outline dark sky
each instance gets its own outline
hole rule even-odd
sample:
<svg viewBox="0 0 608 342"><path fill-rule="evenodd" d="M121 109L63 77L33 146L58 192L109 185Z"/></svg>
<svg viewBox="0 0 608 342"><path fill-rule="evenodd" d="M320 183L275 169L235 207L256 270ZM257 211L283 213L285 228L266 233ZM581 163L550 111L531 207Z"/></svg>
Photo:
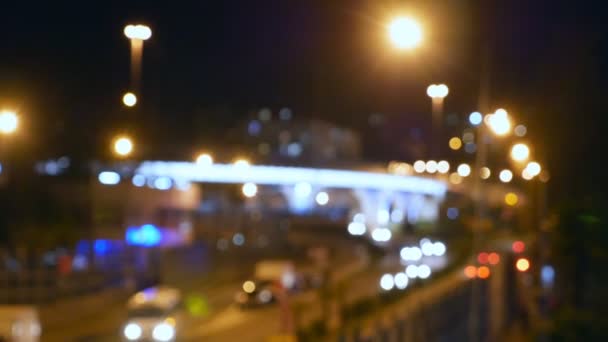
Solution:
<svg viewBox="0 0 608 342"><path fill-rule="evenodd" d="M604 100L608 70L607 27L601 4L536 0L491 1L473 0L415 1L293 0L161 2L157 1L99 2L21 2L3 6L0 24L0 105L19 108L29 132L20 137L37 154L45 157L67 153L99 154L116 128L129 124L151 145L160 141L195 145L221 141L222 133L251 110L261 106L294 108L296 116L323 118L370 133L367 124L369 113L384 113L391 122L426 120L430 108L424 89L431 82L446 82L451 88L445 109L462 115L476 109L482 41L489 43L491 66L491 106L504 107L529 126L532 139L548 162L563 195L606 180L598 166L606 154L601 135L607 127ZM151 25L154 37L145 43L142 104L136 114L121 107L120 95L129 88L129 44L121 32L125 24L138 21ZM399 10L422 19L427 37L423 47L411 53L397 53L389 48L384 37L384 22Z"/></svg>

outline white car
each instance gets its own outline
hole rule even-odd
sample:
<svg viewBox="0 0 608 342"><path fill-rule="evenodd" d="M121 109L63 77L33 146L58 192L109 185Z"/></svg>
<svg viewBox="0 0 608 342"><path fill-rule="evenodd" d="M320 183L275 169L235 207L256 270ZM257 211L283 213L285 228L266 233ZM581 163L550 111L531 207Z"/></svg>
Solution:
<svg viewBox="0 0 608 342"><path fill-rule="evenodd" d="M181 295L179 290L167 287L155 287L142 290L131 297L127 304L128 314L128 319L122 330L123 341L147 341L166 342L175 341L180 321L183 314L181 304L182 300Z"/></svg>

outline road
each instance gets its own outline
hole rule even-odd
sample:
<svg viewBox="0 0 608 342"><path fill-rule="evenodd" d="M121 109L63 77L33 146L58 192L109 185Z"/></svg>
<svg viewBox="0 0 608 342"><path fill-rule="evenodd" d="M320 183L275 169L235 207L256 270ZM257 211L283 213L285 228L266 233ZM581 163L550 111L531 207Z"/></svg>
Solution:
<svg viewBox="0 0 608 342"><path fill-rule="evenodd" d="M253 261L249 259L249 265L242 262L231 267L225 267L225 272L229 275L213 275L211 283L206 275L204 281L195 278L188 279L184 284L172 284L181 289L187 299L192 298L203 299L206 304L207 313L199 315L188 315L183 326L184 333L179 340L188 341L197 341L203 338L207 341L220 341L233 340L233 334L239 334L242 341L259 341L279 331L280 325L280 315L279 308L275 306L250 310L241 310L233 304L234 293L242 286L242 281L251 275ZM115 341L120 337L122 327L126 321L127 315L124 298L110 301L94 315L74 319L71 324L49 329L43 328L42 340L51 342L82 341ZM301 239L307 245L332 244L335 253L340 256L337 261L342 266L345 260L353 260L353 242L345 240L341 237L319 237L315 234L297 235L296 240ZM78 313L67 312L58 314L74 315ZM307 262L300 257L296 262Z"/></svg>

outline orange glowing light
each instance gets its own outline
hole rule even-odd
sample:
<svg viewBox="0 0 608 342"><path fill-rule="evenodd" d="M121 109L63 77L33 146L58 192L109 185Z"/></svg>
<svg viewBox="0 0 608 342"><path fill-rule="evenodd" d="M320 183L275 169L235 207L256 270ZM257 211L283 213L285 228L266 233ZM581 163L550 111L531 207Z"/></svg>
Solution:
<svg viewBox="0 0 608 342"><path fill-rule="evenodd" d="M492 265L497 265L500 261L500 257L498 253L493 252L488 255L488 262Z"/></svg>
<svg viewBox="0 0 608 342"><path fill-rule="evenodd" d="M477 270L477 277L479 277L481 279L485 279L489 278L490 274L490 269L486 266L480 266Z"/></svg>
<svg viewBox="0 0 608 342"><path fill-rule="evenodd" d="M476 277L477 275L477 268L474 266L470 265L464 268L464 273L467 278L472 279Z"/></svg>

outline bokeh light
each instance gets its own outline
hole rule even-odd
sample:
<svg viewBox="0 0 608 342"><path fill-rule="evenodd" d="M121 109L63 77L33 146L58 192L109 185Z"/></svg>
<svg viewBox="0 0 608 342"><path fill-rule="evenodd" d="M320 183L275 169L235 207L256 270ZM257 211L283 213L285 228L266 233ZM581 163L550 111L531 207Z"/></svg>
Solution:
<svg viewBox="0 0 608 342"><path fill-rule="evenodd" d="M474 112L469 115L469 121L472 125L476 126L482 123L483 117L481 113L477 112Z"/></svg>
<svg viewBox="0 0 608 342"><path fill-rule="evenodd" d="M489 278L491 272L488 266L480 266L477 270L477 277L481 279L485 279Z"/></svg>
<svg viewBox="0 0 608 342"><path fill-rule="evenodd" d="M434 160L430 160L426 162L425 167L426 172L433 174L436 172L437 172L437 162Z"/></svg>
<svg viewBox="0 0 608 342"><path fill-rule="evenodd" d="M450 183L457 185L462 183L462 178L458 173L454 172L450 174L449 179Z"/></svg>
<svg viewBox="0 0 608 342"><path fill-rule="evenodd" d="M466 177L470 175L471 171L471 169L469 165L464 163L462 164L460 164L457 169L457 173L462 177Z"/></svg>
<svg viewBox="0 0 608 342"><path fill-rule="evenodd" d="M422 29L418 22L417 22L411 18L404 17L393 19L388 26L388 31L389 37L394 46L399 49L411 49L419 45L422 40Z"/></svg>
<svg viewBox="0 0 608 342"><path fill-rule="evenodd" d="M488 260L489 264L493 265L497 265L500 261L500 256L498 253L494 252L493 252L488 255Z"/></svg>
<svg viewBox="0 0 608 342"><path fill-rule="evenodd" d="M510 206L515 206L518 202L518 197L515 193L511 192L510 192L506 194L504 198L505 203Z"/></svg>
<svg viewBox="0 0 608 342"><path fill-rule="evenodd" d="M131 139L127 137L120 137L115 140L114 145L114 152L120 156L127 156L132 153L133 148L133 144Z"/></svg>
<svg viewBox="0 0 608 342"><path fill-rule="evenodd" d="M499 178L503 183L507 183L511 181L513 177L513 175L511 171L507 169L503 169L499 174Z"/></svg>
<svg viewBox="0 0 608 342"><path fill-rule="evenodd" d="M530 263L528 259L524 258L519 258L516 262L516 267L518 271L523 272L527 271L530 267Z"/></svg>
<svg viewBox="0 0 608 342"><path fill-rule="evenodd" d="M122 100L124 105L128 107L132 107L136 105L137 101L137 98L135 94L131 92L128 92L124 94Z"/></svg>
<svg viewBox="0 0 608 342"><path fill-rule="evenodd" d="M486 179L488 179L491 175L491 170L487 167L482 167L480 170L480 177L485 180Z"/></svg>
<svg viewBox="0 0 608 342"><path fill-rule="evenodd" d="M462 146L462 142L460 138L458 137L452 137L449 141L449 147L453 150L457 150L461 148Z"/></svg>
<svg viewBox="0 0 608 342"><path fill-rule="evenodd" d="M442 174L445 174L449 172L450 166L449 162L442 160L437 163L437 171Z"/></svg>
<svg viewBox="0 0 608 342"><path fill-rule="evenodd" d="M416 160L418 161L414 162L413 167L415 171L415 172L419 173L423 173L424 172L426 168L426 164L425 162L421 160Z"/></svg>
<svg viewBox="0 0 608 342"><path fill-rule="evenodd" d="M477 275L477 269L476 267L472 265L469 265L464 268L464 274L467 278L472 279L476 277Z"/></svg>
<svg viewBox="0 0 608 342"><path fill-rule="evenodd" d="M522 143L518 143L514 145L513 144L510 155L513 160L520 162L527 160L529 156L530 151L527 145Z"/></svg>
<svg viewBox="0 0 608 342"><path fill-rule="evenodd" d="M250 182L243 184L242 191L243 195L248 198L252 198L252 197L256 196L258 189L256 184Z"/></svg>

